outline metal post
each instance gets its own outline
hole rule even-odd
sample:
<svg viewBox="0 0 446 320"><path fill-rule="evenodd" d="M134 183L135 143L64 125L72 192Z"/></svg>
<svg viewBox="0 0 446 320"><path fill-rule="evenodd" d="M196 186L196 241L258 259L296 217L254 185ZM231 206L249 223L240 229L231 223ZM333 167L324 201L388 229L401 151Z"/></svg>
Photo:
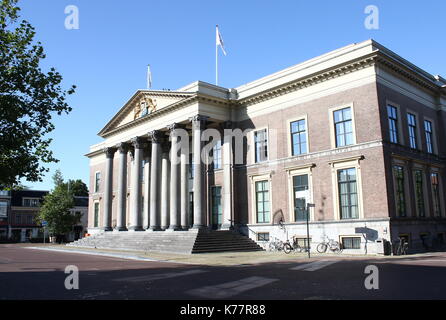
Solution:
<svg viewBox="0 0 446 320"><path fill-rule="evenodd" d="M311 252L310 254L311 249L310 244L309 227L309 220L310 208L315 206L314 204L308 203L307 206L306 218L307 232L307 243L308 249L307 247L308 256L309 260L311 257Z"/></svg>

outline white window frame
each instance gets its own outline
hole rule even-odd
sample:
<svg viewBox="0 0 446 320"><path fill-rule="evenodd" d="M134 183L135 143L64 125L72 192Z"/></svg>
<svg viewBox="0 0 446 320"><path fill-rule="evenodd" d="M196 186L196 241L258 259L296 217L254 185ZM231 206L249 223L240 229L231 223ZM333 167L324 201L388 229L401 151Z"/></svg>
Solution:
<svg viewBox="0 0 446 320"><path fill-rule="evenodd" d="M23 197L22 200L22 206L28 208L38 208L40 205L40 198L32 197ZM37 206L25 206L25 200L33 200L37 201Z"/></svg>
<svg viewBox="0 0 446 320"><path fill-rule="evenodd" d="M361 156L348 159L342 159L334 161L330 163L332 172L333 197L334 219L337 221L356 221L364 219L363 194L361 168L360 161L364 158ZM358 218L350 219L341 219L339 196L338 173L339 170L348 169L351 168L356 168L356 175L358 210Z"/></svg>
<svg viewBox="0 0 446 320"><path fill-rule="evenodd" d="M335 149L346 148L357 144L357 132L356 128L355 111L355 107L353 102L350 103L333 107L329 108L328 110L329 114L330 128L330 137L332 149ZM337 147L336 144L336 128L334 120L334 112L338 111L339 110L345 109L347 108L351 108L352 122L352 126L353 134L352 132L353 143L350 145Z"/></svg>
<svg viewBox="0 0 446 320"><path fill-rule="evenodd" d="M309 129L308 116L307 114L294 118L290 119L286 121L287 131L287 146L288 150L287 154L291 157L297 157L311 153L310 152ZM293 155L293 146L292 139L291 134L292 136L291 128L291 124L294 122L300 121L301 120L305 120L306 132L307 152L299 155Z"/></svg>
<svg viewBox="0 0 446 320"><path fill-rule="evenodd" d="M293 177L303 175L308 175L308 191L309 196L307 200L307 204L310 203L314 203L313 177L313 170L314 164L310 164L303 166L286 168L288 181L288 208L289 220L287 221L299 223L303 221L296 221L294 211L294 192ZM309 221L314 221L314 210L309 210L310 212L309 217Z"/></svg>
<svg viewBox="0 0 446 320"><path fill-rule="evenodd" d="M257 128L252 131L251 132L251 139L253 148L252 157L252 163L255 164L260 164L268 162L270 158L270 154L271 152L269 143L270 139L269 134L269 127L267 126L263 127L261 127ZM256 159L256 143L255 136L256 132L263 131L261 130L266 130L267 148L267 158L266 160L257 162Z"/></svg>
<svg viewBox="0 0 446 320"><path fill-rule="evenodd" d="M270 172L265 174L255 175L249 176L251 188L251 220L252 224L263 225L268 225L272 223L273 215L273 207L272 198L273 200L272 193L272 176ZM261 223L257 223L257 212L256 189L256 183L261 181L268 181L269 185L269 195L270 213L270 217L269 222Z"/></svg>

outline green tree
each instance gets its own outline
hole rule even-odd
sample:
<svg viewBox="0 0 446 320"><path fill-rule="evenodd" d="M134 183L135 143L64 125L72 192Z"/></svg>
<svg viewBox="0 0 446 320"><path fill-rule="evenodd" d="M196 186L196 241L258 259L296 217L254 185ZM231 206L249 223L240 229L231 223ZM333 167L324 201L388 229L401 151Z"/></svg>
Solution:
<svg viewBox="0 0 446 320"><path fill-rule="evenodd" d="M50 233L58 238L63 236L72 230L73 226L79 223L80 217L74 215L69 211L75 206L74 196L71 190L68 190L67 185L64 181L60 170L57 170L53 176L53 180L55 184L54 190L45 197L37 218L38 222L46 221L49 225L47 227Z"/></svg>
<svg viewBox="0 0 446 320"><path fill-rule="evenodd" d="M66 102L67 95L74 94L75 85L67 90L61 88L62 76L52 67L48 73L43 72L39 66L42 59L45 59L44 50L40 42L34 43L35 29L25 20L19 21L19 14L20 9L17 5L18 0L0 0L0 144L0 189L14 187L22 178L30 182L42 181L42 177L49 169L45 167L46 163L58 162L49 148L52 139L45 137L56 128L52 122L53 115L60 115L71 112L71 108Z"/></svg>

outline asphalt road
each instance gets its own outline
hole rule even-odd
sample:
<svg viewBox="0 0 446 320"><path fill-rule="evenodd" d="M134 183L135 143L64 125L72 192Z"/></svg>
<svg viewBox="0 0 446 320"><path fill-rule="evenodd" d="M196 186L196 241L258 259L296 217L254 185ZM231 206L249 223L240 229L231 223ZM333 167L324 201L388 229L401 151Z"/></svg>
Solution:
<svg viewBox="0 0 446 320"><path fill-rule="evenodd" d="M0 245L0 300L21 299L67 299L72 300L121 299L177 299L182 300L219 299L256 300L271 299L275 300L376 299L446 299L446 253L433 253L420 256L401 258L373 258L319 257L312 259L237 266L220 267L134 260L60 252L34 250L15 245ZM79 289L66 290L65 286L66 278L74 275L65 273L66 266L75 265L79 271ZM368 265L376 266L378 271L378 289L366 289L365 284L366 277L365 270Z"/></svg>

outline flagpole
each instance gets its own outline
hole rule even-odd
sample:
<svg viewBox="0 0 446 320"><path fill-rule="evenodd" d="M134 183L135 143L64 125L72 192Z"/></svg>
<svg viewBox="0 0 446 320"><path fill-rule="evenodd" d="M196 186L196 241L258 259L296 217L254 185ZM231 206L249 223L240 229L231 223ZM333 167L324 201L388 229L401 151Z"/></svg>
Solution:
<svg viewBox="0 0 446 320"><path fill-rule="evenodd" d="M218 44L216 41L216 47L215 45L216 49L216 85L218 85ZM218 36L218 25L216 25L216 40Z"/></svg>

